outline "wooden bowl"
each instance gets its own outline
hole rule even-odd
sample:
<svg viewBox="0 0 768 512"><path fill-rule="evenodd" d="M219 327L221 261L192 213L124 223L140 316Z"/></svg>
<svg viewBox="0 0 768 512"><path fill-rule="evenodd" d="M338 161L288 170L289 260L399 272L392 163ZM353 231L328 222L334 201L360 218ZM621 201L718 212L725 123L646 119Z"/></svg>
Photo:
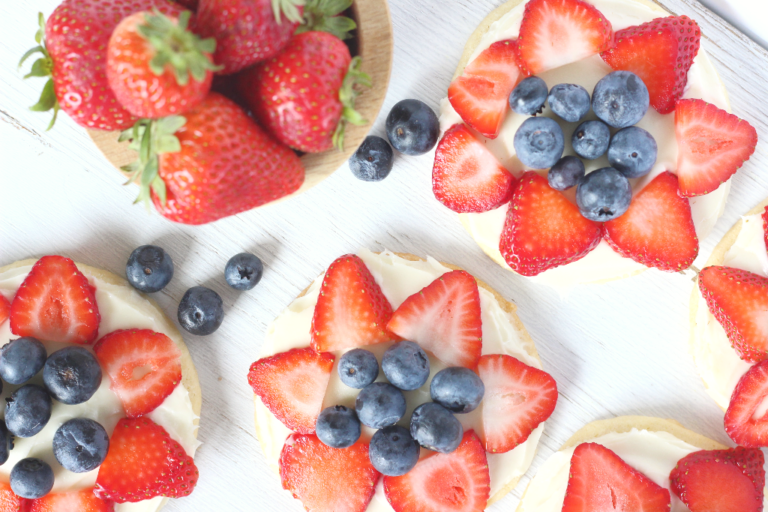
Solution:
<svg viewBox="0 0 768 512"><path fill-rule="evenodd" d="M355 108L363 117L369 121L368 125L359 126L348 123L345 129L344 151L334 149L321 153L305 154L300 158L305 168L305 179L302 185L296 192L279 200L280 201L296 196L310 189L328 177L346 161L364 140L384 101L390 77L392 63L393 35L389 10L387 0L355 0L352 6L352 15L358 26L352 47L357 47L357 52L352 54L362 56L362 69L371 76L372 88L363 88L356 101ZM87 133L109 162L119 169L137 159L137 154L128 148L128 142L118 143L119 131L109 131L86 129Z"/></svg>

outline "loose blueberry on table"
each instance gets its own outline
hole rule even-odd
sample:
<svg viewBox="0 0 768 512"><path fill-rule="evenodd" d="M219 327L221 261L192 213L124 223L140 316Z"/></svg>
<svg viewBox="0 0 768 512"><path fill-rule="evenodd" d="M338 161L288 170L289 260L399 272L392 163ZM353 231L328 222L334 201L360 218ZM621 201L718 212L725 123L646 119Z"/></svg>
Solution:
<svg viewBox="0 0 768 512"><path fill-rule="evenodd" d="M239 253L228 260L225 269L225 280L231 287L237 290L244 291L252 289L260 282L263 274L263 262L256 256L249 253Z"/></svg>
<svg viewBox="0 0 768 512"><path fill-rule="evenodd" d="M386 131L389 141L394 149L406 155L420 155L429 151L437 142L439 134L439 121L433 110L422 101L414 99L406 99L397 103L389 113L386 119Z"/></svg>
<svg viewBox="0 0 768 512"><path fill-rule="evenodd" d="M186 331L199 336L208 335L216 331L223 321L224 312L223 307L223 302L219 294L209 288L202 286L196 286L187 290L179 303L177 316L179 323Z"/></svg>
<svg viewBox="0 0 768 512"><path fill-rule="evenodd" d="M394 154L392 148L389 143L382 138L377 136L367 136L363 142L349 160L349 166L354 176L363 181L376 182L384 179L389 175L392 170L394 161Z"/></svg>
<svg viewBox="0 0 768 512"><path fill-rule="evenodd" d="M126 265L126 276L128 281L134 288L146 293L152 293L162 290L172 280L174 273L174 266L171 257L160 247L152 245L145 245L137 248L132 252Z"/></svg>

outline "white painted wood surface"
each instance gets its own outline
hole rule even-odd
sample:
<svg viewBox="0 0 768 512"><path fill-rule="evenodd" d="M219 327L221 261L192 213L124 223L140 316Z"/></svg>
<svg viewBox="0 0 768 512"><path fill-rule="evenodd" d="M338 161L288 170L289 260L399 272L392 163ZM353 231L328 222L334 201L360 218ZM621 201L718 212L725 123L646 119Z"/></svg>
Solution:
<svg viewBox="0 0 768 512"><path fill-rule="evenodd" d="M251 392L245 380L268 323L334 258L363 246L429 255L462 266L515 301L547 368L558 381L561 396L529 475L583 423L624 413L669 417L721 442L729 441L722 429L722 413L706 394L688 352L688 300L692 284L690 275L647 272L638 277L605 285L577 288L565 298L552 289L537 287L493 264L463 231L455 215L436 203L430 189L431 156L398 157L392 176L379 184L360 183L345 166L329 179L296 199L197 228L175 225L132 204L137 189L122 186L123 178L102 158L83 131L62 114L54 131L45 132L48 117L28 111L43 83L39 78L23 82L16 66L19 56L32 45L37 10L50 15L56 0L3 0L0 4L0 180L0 265L35 255L58 253L120 273L132 248L153 242L167 248L176 263L176 278L157 298L172 317L185 289L201 283L218 291L225 301L226 319L217 333L205 338L186 337L200 375L204 398L197 463L201 473L200 485L191 497L169 504L168 511L300 511L301 505L280 489L279 478L268 471L253 433ZM394 66L389 93L372 133L382 135L385 114L399 99L416 97L437 109L469 33L500 0L389 0L395 34ZM670 11L696 18L704 33L703 45L711 54L729 90L734 111L757 127L761 141L751 161L735 176L728 206L712 235L702 243L698 266L737 218L768 195L768 108L763 98L768 75L768 52L692 0L661 0ZM222 268L230 256L245 249L262 257L267 267L261 284L249 293L236 293L225 285ZM518 488L491 509L513 510L528 480L526 476Z"/></svg>

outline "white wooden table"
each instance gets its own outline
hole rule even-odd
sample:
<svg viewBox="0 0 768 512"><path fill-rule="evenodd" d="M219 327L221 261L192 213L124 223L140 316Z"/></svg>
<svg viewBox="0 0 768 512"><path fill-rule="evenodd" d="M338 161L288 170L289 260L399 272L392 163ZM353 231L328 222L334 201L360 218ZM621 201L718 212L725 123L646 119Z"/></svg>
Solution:
<svg viewBox="0 0 768 512"><path fill-rule="evenodd" d="M726 443L721 411L706 394L688 352L688 303L692 276L651 271L631 279L600 286L577 288L564 298L549 288L537 287L493 264L462 229L454 214L435 202L430 187L431 157L398 157L392 176L379 184L360 183L345 167L300 198L201 227L177 226L132 204L137 189L121 186L123 178L103 159L82 130L62 114L54 131L45 132L49 117L28 111L43 83L40 79L23 81L16 66L19 56L32 45L37 11L51 14L57 0L3 0L0 4L0 176L0 265L31 256L57 253L120 273L132 248L149 242L163 246L175 260L176 277L156 298L174 318L177 304L186 289L201 283L221 293L227 310L223 326L211 337L186 337L201 378L204 397L197 462L201 473L200 485L191 497L170 504L166 510L300 511L301 505L280 489L279 478L268 470L254 436L252 396L245 377L269 322L337 256L364 247L427 254L464 267L519 304L519 313L536 342L545 366L556 378L562 394L558 406L548 425L530 474L579 427L592 420L624 414L641 414L674 418L708 436ZM399 99L416 97L437 109L467 38L481 19L502 0L390 0L395 36L394 67L388 96L372 133L382 135L385 114ZM660 0L670 11L697 19L705 36L703 46L710 52L731 94L734 111L756 125L761 139L757 154L735 178L727 208L712 235L701 243L699 267L724 232L743 214L768 195L768 111L763 96L768 75L768 52L693 0ZM262 283L249 293L235 293L222 280L226 259L243 250L258 254L267 265ZM518 488L491 509L513 510L529 478L525 477Z"/></svg>

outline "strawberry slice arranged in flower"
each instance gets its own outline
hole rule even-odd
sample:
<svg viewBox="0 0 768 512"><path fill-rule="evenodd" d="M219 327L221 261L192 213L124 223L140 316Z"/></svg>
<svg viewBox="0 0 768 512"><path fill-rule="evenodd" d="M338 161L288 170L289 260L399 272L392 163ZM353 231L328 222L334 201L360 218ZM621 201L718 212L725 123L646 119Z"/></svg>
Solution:
<svg viewBox="0 0 768 512"><path fill-rule="evenodd" d="M549 418L555 409L558 397L556 382L548 373L528 365L509 355L495 354L482 356L478 366L478 373L485 387L485 394L483 400L483 427L486 451L492 453L503 453L511 450L528 439L532 431Z"/></svg>
<svg viewBox="0 0 768 512"><path fill-rule="evenodd" d="M390 337L386 330L386 326L392 314L392 307L362 260L357 255L345 255L335 260L326 271L312 320L311 335L312 347L319 352L346 349L390 341Z"/></svg>
<svg viewBox="0 0 768 512"><path fill-rule="evenodd" d="M328 353L319 353L311 348L291 350L258 360L252 364L248 376L248 382L267 408L288 428L301 434L310 434L315 432L315 423L320 412L334 362L334 356Z"/></svg>
<svg viewBox="0 0 768 512"><path fill-rule="evenodd" d="M16 495L12 490L9 483L4 482L0 482L0 512L27 512L26 506L30 501Z"/></svg>
<svg viewBox="0 0 768 512"><path fill-rule="evenodd" d="M197 482L199 474L192 457L187 454L182 446L171 438L163 428L145 416L136 419L124 418L119 420L111 437L109 450L106 458L99 469L96 485L96 492L100 497L120 503L141 501L159 496L178 498L190 495Z"/></svg>
<svg viewBox="0 0 768 512"><path fill-rule="evenodd" d="M516 178L503 167L483 143L476 139L464 124L457 124L448 129L438 144L436 151L432 177L434 195L443 205L456 212L462 213L473 212L483 212L497 208L510 200Z"/></svg>
<svg viewBox="0 0 768 512"><path fill-rule="evenodd" d="M421 459L411 471L404 475L395 477L385 476L383 481L385 494L389 503L396 512L479 512L485 510L490 494L490 478L486 453L474 430L465 431L461 444L453 453L445 454L436 452Z"/></svg>
<svg viewBox="0 0 768 512"><path fill-rule="evenodd" d="M675 110L675 103L683 95L688 77L688 72L699 50L701 33L697 23L686 16L670 16L656 19L637 26L632 26L616 32L614 38L615 42L613 47L601 54L604 61L615 70L623 70L633 72L642 79L649 91L650 103L659 113L666 114Z"/></svg>
<svg viewBox="0 0 768 512"><path fill-rule="evenodd" d="M562 509L563 512L589 512L604 511L627 512L670 512L671 498L668 490L659 486L650 479L629 465L613 451L597 443L583 443L576 447L571 459L568 485Z"/></svg>
<svg viewBox="0 0 768 512"><path fill-rule="evenodd" d="M126 414L129 418L138 417L149 413L161 405L180 383L182 378L181 359L181 352L176 344L167 335L146 329L117 330L104 336L94 346L95 355L105 373L109 375L111 381L110 388L120 399Z"/></svg>
<svg viewBox="0 0 768 512"><path fill-rule="evenodd" d="M387 326L390 331L403 338L417 343L423 348L448 365L475 368L481 356L482 344L482 326L480 300L477 282L470 274L462 270L455 270L442 275L417 293L407 298L394 313Z"/></svg>
<svg viewBox="0 0 768 512"><path fill-rule="evenodd" d="M530 0L526 5L519 34L518 47L523 66L532 74L536 74L575 62L608 49L613 41L612 26L606 17L592 5L582 0Z"/></svg>
<svg viewBox="0 0 768 512"><path fill-rule="evenodd" d="M740 357L746 361L755 362L768 358L768 278L744 270L720 266L711 266L703 269L699 275L699 288L706 301L709 310L725 330L729 340Z"/></svg>
<svg viewBox="0 0 768 512"><path fill-rule="evenodd" d="M296 499L300 500L306 510L314 512L365 512L373 495L380 475L372 465L368 455L368 443L358 442L344 449L332 448L324 444L314 435L293 434L285 442L279 460L280 475L283 488L290 491Z"/></svg>
<svg viewBox="0 0 768 512"><path fill-rule="evenodd" d="M114 512L114 503L108 500L104 500L95 495L93 487L75 491L60 493L50 493L43 497L33 500L29 500L29 506L26 512ZM4 510L0 506L0 511Z"/></svg>
<svg viewBox="0 0 768 512"><path fill-rule="evenodd" d="M600 224L587 219L581 215L577 206L569 201L563 194L551 188L545 178L532 171L528 171L520 179L513 193L500 241L500 251L508 265L515 271L524 276L534 276L548 269L567 264L582 258L595 248L601 240L602 232Z"/></svg>
<svg viewBox="0 0 768 512"><path fill-rule="evenodd" d="M768 360L763 360L752 367L741 377L734 390L724 418L724 424L726 432L732 440L738 444L749 447L768 447L768 417L764 414L756 418L755 415L768 395Z"/></svg>
<svg viewBox="0 0 768 512"><path fill-rule="evenodd" d="M678 192L678 178L668 171L659 175L635 195L629 208L623 215L604 224L605 238L615 251L644 265L666 271L680 271L689 268L698 253L699 245L688 199L681 197Z"/></svg>
<svg viewBox="0 0 768 512"><path fill-rule="evenodd" d="M765 472L763 467L765 460L761 449L737 447L725 450L701 451L693 452L680 460L669 476L672 492L687 505L691 512L762 512L765 480Z"/></svg>
<svg viewBox="0 0 768 512"><path fill-rule="evenodd" d="M29 336L48 341L84 344L92 343L97 337L100 320L100 316L95 297L95 290L71 259L60 256L44 256L37 261L17 291L11 305L10 315L11 331L18 336Z"/></svg>
<svg viewBox="0 0 768 512"><path fill-rule="evenodd" d="M518 48L516 40L503 40L494 43L478 55L450 85L448 91L448 100L465 123L486 137L492 139L497 138L509 106L508 97L519 81L528 74L523 72L518 64Z"/></svg>
<svg viewBox="0 0 768 512"><path fill-rule="evenodd" d="M747 122L711 104L699 99L684 99L677 102L675 113L675 131L678 148L677 173L680 183L680 194L685 197L697 196L712 192L731 177L750 157L754 153L757 142L757 131Z"/></svg>
<svg viewBox="0 0 768 512"><path fill-rule="evenodd" d="M10 310L11 304L4 296L0 295L0 325L4 323L8 319L10 315Z"/></svg>

